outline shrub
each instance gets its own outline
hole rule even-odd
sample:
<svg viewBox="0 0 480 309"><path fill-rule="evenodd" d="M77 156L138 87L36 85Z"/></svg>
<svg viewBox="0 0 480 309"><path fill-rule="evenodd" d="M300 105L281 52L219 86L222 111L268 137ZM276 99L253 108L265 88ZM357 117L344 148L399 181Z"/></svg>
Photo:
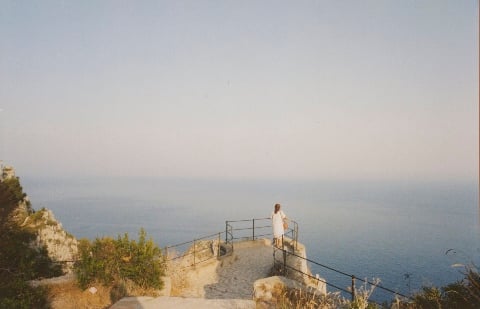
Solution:
<svg viewBox="0 0 480 309"><path fill-rule="evenodd" d="M295 288L291 289L276 286L273 290L272 294L274 301L269 303L267 302L263 302L257 303L259 308L263 308L263 305L268 308L274 306L275 308L294 309L331 309L335 308L350 309L379 309L381 306L369 301L369 299L377 285L380 283L380 279L374 279L374 284L369 287L367 283L355 288L355 299L352 301L344 297L338 292L330 292L325 295L320 293L314 288L297 289Z"/></svg>
<svg viewBox="0 0 480 309"><path fill-rule="evenodd" d="M165 263L160 249L155 245L151 239L147 240L145 231L141 228L138 241L130 240L127 233L119 237L115 240L108 237L97 239L92 243L85 239L81 240L79 246L80 259L75 266L75 271L79 285L85 289L91 282L98 281L106 285L112 285L121 281L125 281L129 280L141 287L145 289L153 288L157 289L161 289L163 285L161 278L165 272Z"/></svg>
<svg viewBox="0 0 480 309"><path fill-rule="evenodd" d="M438 288L434 287L423 287L421 292L414 296L414 304L419 308L432 309L441 308L441 296L442 298L441 292Z"/></svg>
<svg viewBox="0 0 480 309"><path fill-rule="evenodd" d="M464 279L441 288L433 287L423 287L422 291L413 296L413 303L406 304L402 304L401 308L424 308L428 309L447 308L471 309L480 308L480 275L475 267L468 267L466 271Z"/></svg>
<svg viewBox="0 0 480 309"><path fill-rule="evenodd" d="M2 281L5 279L0 280L0 308L9 308L28 309L33 308L44 309L51 308L48 302L47 289L44 287L32 287L22 278L17 276L8 278L8 281Z"/></svg>
<svg viewBox="0 0 480 309"><path fill-rule="evenodd" d="M45 248L36 249L29 246L30 242L37 236L31 232L18 226L12 218L19 204L25 196L19 183L17 178L0 181L0 284L0 308L48 308L47 296L44 288L33 288L28 285L27 281L41 277L49 277L61 274L60 266L52 263Z"/></svg>
<svg viewBox="0 0 480 309"><path fill-rule="evenodd" d="M8 189L13 195L16 202L16 204L21 201L28 196L24 193L18 177L13 177L15 178L9 178L2 181L2 182ZM30 212L34 210L31 207L31 203L27 202L28 211Z"/></svg>

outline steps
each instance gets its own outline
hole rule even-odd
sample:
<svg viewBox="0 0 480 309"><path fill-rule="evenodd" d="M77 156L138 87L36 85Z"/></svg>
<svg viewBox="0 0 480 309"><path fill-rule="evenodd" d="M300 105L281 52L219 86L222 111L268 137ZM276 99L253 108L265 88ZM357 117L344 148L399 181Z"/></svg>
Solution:
<svg viewBox="0 0 480 309"><path fill-rule="evenodd" d="M127 297L129 298L124 298L109 308L112 309L139 309L137 308L148 309L173 308L180 309L189 309L193 308L198 309L229 309L233 308L240 309L255 309L255 303L253 300L237 299L211 299L193 298L171 297L159 297L155 298L151 297Z"/></svg>

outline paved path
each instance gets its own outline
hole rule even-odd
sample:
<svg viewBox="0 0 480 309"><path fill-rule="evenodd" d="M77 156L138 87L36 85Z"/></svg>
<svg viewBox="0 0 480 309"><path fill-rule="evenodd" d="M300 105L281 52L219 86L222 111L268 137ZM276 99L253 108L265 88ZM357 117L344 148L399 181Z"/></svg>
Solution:
<svg viewBox="0 0 480 309"><path fill-rule="evenodd" d="M263 241L251 242L239 243L235 248L232 256L225 259L222 266L217 267L218 282L204 286L205 294L205 298L212 299L252 299L253 293L253 286L255 281L262 278L268 277L273 265L273 249Z"/></svg>
<svg viewBox="0 0 480 309"><path fill-rule="evenodd" d="M146 309L168 308L223 309L230 308L245 309L256 308L253 300L253 286L255 281L262 278L268 277L273 265L273 248L268 240L259 240L257 241L248 241L236 243L232 255L225 257L218 261L204 265L200 264L196 268L192 268L182 275L188 281L178 297L137 297L125 298L113 305L110 309L135 309L139 308Z"/></svg>

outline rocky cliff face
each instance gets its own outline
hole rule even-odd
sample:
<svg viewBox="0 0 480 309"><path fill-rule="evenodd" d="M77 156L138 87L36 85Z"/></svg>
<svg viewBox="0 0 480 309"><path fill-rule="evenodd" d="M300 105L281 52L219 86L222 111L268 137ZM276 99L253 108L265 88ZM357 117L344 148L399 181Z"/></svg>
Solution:
<svg viewBox="0 0 480 309"><path fill-rule="evenodd" d="M33 248L39 248L46 247L50 260L60 263L64 272L69 273L73 271L73 261L77 258L78 248L78 242L75 237L69 234L64 230L62 225L55 217L51 210L43 209L36 211L32 208L29 198L23 191L18 178L15 175L15 169L10 166L3 166L0 161L0 182L5 182L13 192L16 202L16 206L5 220L13 226L17 226L22 229L26 229L31 233L37 237L28 245Z"/></svg>
<svg viewBox="0 0 480 309"><path fill-rule="evenodd" d="M28 216L23 224L23 226L36 232L37 237L31 246L40 247L45 246L49 256L53 261L61 263L63 271L68 273L72 271L73 263L77 257L78 249L78 242L76 238L65 231L61 223L57 221L51 210L43 209Z"/></svg>

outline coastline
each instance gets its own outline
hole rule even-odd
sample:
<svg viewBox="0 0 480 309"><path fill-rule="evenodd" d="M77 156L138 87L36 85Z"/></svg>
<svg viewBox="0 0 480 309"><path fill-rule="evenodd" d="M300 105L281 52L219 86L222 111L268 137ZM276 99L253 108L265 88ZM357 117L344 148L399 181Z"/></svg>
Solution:
<svg viewBox="0 0 480 309"><path fill-rule="evenodd" d="M224 220L269 216L272 200L284 201L286 214L300 223L301 240L308 247L310 256L321 262L347 272L357 274L362 278L379 277L384 284L405 293L418 291L422 285L434 285L441 286L461 279L461 273L450 266L456 263L480 262L475 260L480 244L477 215L478 189L474 184L465 185L417 186L413 184L386 184L379 188L365 184L336 184L319 186L290 182L288 186L257 183L234 186L230 183L223 186L214 181L210 184L178 181L167 186L165 180L136 183L127 177L119 183L104 182L93 179L89 182L71 180L68 184L49 183L38 183L25 187L37 210L44 206L53 210L56 216L70 232L79 238L86 237L90 239L127 233L134 238L141 227L161 247L178 243L225 230ZM451 248L455 249L456 255L444 255ZM410 274L410 282L404 279L404 274ZM330 274L325 274L327 279L336 279Z"/></svg>

